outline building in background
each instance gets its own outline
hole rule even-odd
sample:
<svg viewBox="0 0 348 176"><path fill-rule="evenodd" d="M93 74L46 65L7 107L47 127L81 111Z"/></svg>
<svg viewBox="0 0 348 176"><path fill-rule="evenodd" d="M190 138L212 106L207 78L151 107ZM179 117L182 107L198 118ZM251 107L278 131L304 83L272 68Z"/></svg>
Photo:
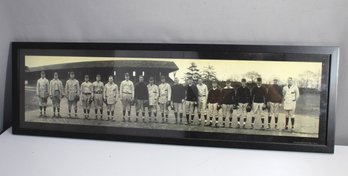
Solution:
<svg viewBox="0 0 348 176"><path fill-rule="evenodd" d="M59 79L65 82L69 77L69 72L73 71L75 73L75 77L81 82L83 81L84 75L88 74L91 80L94 81L97 74L100 74L103 82L107 82L108 75L113 75L117 84L124 80L124 74L128 72L130 75L130 79L135 82L138 82L138 76L143 75L147 83L150 76L154 77L156 83L160 83L160 76L166 76L169 83L171 83L174 81L169 77L169 73L175 72L179 69L177 65L173 62L167 61L163 61L127 60L117 61L113 60L111 61L101 61L79 62L62 64L58 64L36 67L26 67L25 84L32 85L36 84L37 79L40 78L40 71L46 71L46 76L50 81L53 77L53 73L56 72L59 74Z"/></svg>

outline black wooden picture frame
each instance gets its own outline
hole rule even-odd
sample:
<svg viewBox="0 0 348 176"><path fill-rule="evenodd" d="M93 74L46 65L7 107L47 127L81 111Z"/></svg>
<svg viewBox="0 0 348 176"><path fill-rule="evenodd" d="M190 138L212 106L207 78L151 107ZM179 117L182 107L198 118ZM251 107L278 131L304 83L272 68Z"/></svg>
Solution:
<svg viewBox="0 0 348 176"><path fill-rule="evenodd" d="M229 44L159 44L137 43L60 43L38 42L12 42L13 69L13 134L20 134L110 140L152 143L220 147L277 150L334 153L335 114L339 58L339 48L328 46L237 45ZM174 77L180 77L180 82L192 86L188 83L192 80L195 85L200 78L207 86L207 99L202 98L205 103L200 102L199 98L201 93L197 91L197 98L191 106L187 97L187 85L183 100L182 109L184 124L186 120L186 112L190 111L189 118L186 125L174 120L179 118L179 110L177 116L173 111L174 105L173 99L176 95L167 100L168 94L162 104L156 99L155 108L163 105L164 109L157 110L158 121L162 120L161 114L162 110L164 123L156 123L149 121L147 104L138 100L133 97L129 100L132 122L123 122L122 118L127 116L127 108L125 116L121 110L127 96L119 87L125 73L129 75L134 87L138 86L138 79L141 75L147 83L152 76L158 85L163 78L171 88L174 83ZM92 95L79 87L78 116L69 118L67 114L67 105L65 101L69 102L68 95L62 96L66 92L65 85L71 72L75 72L80 87L86 73L93 83L97 74L101 74L102 80L107 85L109 75L114 78L118 90L113 119L93 120L95 114L94 109L94 88L91 89ZM223 102L221 95L217 103L209 99L209 92L215 82L221 93L227 84L233 84L234 96L241 85L241 78L246 78L246 84L250 90L252 98L246 105L249 109L246 115L246 129L243 128L242 105L238 103L237 97L230 106ZM63 115L58 117L52 114L53 99L50 93L43 99L35 93L40 92L37 81L43 71L49 80L53 79L53 73L57 72L63 83L62 95L59 99ZM275 105L270 103L272 81L280 81L282 90L282 100L279 104L278 115L274 112ZM286 110L284 104L287 96L295 94L290 87L289 79L293 80L297 86L300 99L295 104L297 110ZM259 108L257 104L256 94L253 87L265 87L266 92ZM112 115L107 106L109 99L101 98L105 102L100 105L104 108L103 119ZM87 96L89 103L90 112L82 112L81 101L85 101ZM315 71L309 71L313 76L306 80L303 71L307 71L307 65L309 70L313 67ZM186 69L191 66L184 63L196 63L196 72ZM270 129L267 129L267 116L271 116ZM246 72L260 72L252 77L247 76ZM279 117L279 127L275 127L275 116ZM209 126L210 114L214 114L213 123ZM231 125L229 128L229 117L223 117L225 112L231 117ZM288 129L284 129L285 119L288 118ZM296 120L294 129L291 129L292 119ZM135 106L143 110L136 114ZM44 116L42 108L39 116L39 107L45 107ZM145 123L142 122L142 112L146 112L144 116ZM44 80L44 85L50 85L48 80ZM291 77L286 75L299 75L302 70L300 76ZM255 127L251 120L255 116ZM194 119L191 124L190 118L192 114ZM169 120L165 121L167 111ZM289 73L287 69L295 71ZM215 124L215 117L219 118ZM208 124L204 124L205 117ZM137 116L139 121L134 121ZM157 95L158 99L163 95ZM71 114L75 114L73 108ZM193 111L188 109L192 107Z"/></svg>

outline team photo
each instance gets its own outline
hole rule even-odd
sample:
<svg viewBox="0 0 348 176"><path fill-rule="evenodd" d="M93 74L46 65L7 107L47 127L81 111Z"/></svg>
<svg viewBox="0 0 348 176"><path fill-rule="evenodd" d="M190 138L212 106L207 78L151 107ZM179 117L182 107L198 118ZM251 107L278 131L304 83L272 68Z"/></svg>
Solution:
<svg viewBox="0 0 348 176"><path fill-rule="evenodd" d="M319 131L320 101L322 66L321 62L272 61L220 60L202 59L198 60L175 58L176 59L160 58L85 57L53 56L25 56L25 121L30 122L80 125L173 130L245 134L279 136L308 137L318 137Z"/></svg>

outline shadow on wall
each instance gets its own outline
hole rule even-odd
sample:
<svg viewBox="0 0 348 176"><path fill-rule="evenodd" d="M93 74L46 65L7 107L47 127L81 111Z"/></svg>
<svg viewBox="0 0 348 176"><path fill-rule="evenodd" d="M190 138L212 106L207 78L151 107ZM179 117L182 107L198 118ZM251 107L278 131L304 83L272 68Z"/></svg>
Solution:
<svg viewBox="0 0 348 176"><path fill-rule="evenodd" d="M4 119L3 128L4 131L8 129L11 125L12 121L12 53L11 46L9 43L9 50L6 75L5 93L4 98L4 113L3 115Z"/></svg>

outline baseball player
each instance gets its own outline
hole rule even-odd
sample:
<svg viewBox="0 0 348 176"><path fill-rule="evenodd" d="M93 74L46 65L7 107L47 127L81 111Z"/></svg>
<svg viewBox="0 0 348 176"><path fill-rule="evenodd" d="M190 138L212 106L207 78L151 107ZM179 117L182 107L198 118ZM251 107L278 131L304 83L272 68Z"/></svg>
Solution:
<svg viewBox="0 0 348 176"><path fill-rule="evenodd" d="M199 77L197 86L198 92L198 114L199 126L201 123L201 117L202 113L205 119L207 118L207 105L208 89L206 85L207 84L204 84L202 79L200 78Z"/></svg>
<svg viewBox="0 0 348 176"><path fill-rule="evenodd" d="M182 123L183 113L183 104L185 101L185 88L181 83L180 85L179 80L176 76L174 79L174 85L170 88L172 89L172 93L171 98L172 104L174 107L175 123L178 123L178 114L179 112L180 120L180 124Z"/></svg>
<svg viewBox="0 0 348 176"><path fill-rule="evenodd" d="M215 117L215 127L218 127L218 123L219 119L218 114L218 104L220 101L221 96L221 92L218 88L217 86L217 82L215 81L213 81L212 84L212 88L208 93L208 97L207 101L208 103L209 119L210 121L209 126L212 126L213 124L213 117ZM206 118L205 121L205 125L208 125L207 122Z"/></svg>
<svg viewBox="0 0 348 176"><path fill-rule="evenodd" d="M101 77L98 73L96 76L96 80L97 81L93 82L93 96L95 111L95 118L97 121L98 117L98 109L100 112L100 118L102 121L103 117L103 98L104 86L103 82L99 81L101 80Z"/></svg>
<svg viewBox="0 0 348 176"><path fill-rule="evenodd" d="M194 114L195 106L197 105L198 97L198 90L196 86L194 85L193 80L191 77L189 79L188 77L188 82L186 86L185 87L185 106L186 116L187 124L193 123L194 118ZM190 114L191 116L191 121L190 118Z"/></svg>
<svg viewBox="0 0 348 176"><path fill-rule="evenodd" d="M114 119L114 115L115 105L117 101L118 97L118 86L114 83L113 76L109 76L108 79L108 83L105 84L104 89L104 94L103 92L105 103L106 101L107 111L107 120L112 120ZM111 118L110 116L111 114Z"/></svg>
<svg viewBox="0 0 348 176"><path fill-rule="evenodd" d="M149 121L151 121L151 116L153 113L154 117L154 121L157 122L157 107L158 103L159 91L158 86L154 84L154 79L155 78L151 77L149 79L149 84L147 86L149 98L149 105L148 109Z"/></svg>
<svg viewBox="0 0 348 176"><path fill-rule="evenodd" d="M48 79L46 79L44 71L41 71L41 78L40 78L37 80L36 93L39 99L40 117L44 116L45 118L46 116L46 112L47 100L49 96L49 83ZM44 111L42 114L42 110Z"/></svg>
<svg viewBox="0 0 348 176"><path fill-rule="evenodd" d="M267 104L269 108L268 121L268 129L272 128L271 127L271 123L272 117L273 115L275 122L275 128L277 128L278 121L279 111L282 101L283 97L282 89L283 88L278 85L278 79L275 78L273 81L273 85L271 85L268 89L268 100Z"/></svg>
<svg viewBox="0 0 348 176"><path fill-rule="evenodd" d="M126 112L127 110L128 119L129 123L131 121L130 116L131 110L131 106L132 102L134 99L134 85L132 81L128 79L130 78L129 73L125 73L125 80L122 81L120 85L120 92L121 96L120 98L122 103L123 109L123 120L125 123L126 119Z"/></svg>
<svg viewBox="0 0 348 176"><path fill-rule="evenodd" d="M236 97L239 108L238 111L239 111L237 119L237 128L241 127L240 126L240 122L242 116L243 118L243 128L247 127L246 126L247 114L247 110L246 110L249 105L250 108L250 90L246 85L246 79L243 78L241 81L242 86L237 89Z"/></svg>
<svg viewBox="0 0 348 176"><path fill-rule="evenodd" d="M92 101L93 94L92 96L93 89L93 85L89 80L89 76L87 75L85 75L84 78L85 81L81 84L81 92L80 90L81 95L80 95L82 103L84 114L85 119L89 119L90 110Z"/></svg>
<svg viewBox="0 0 348 176"><path fill-rule="evenodd" d="M53 117L61 117L60 114L60 103L61 99L63 96L63 85L61 80L59 80L57 71L54 73L54 77L50 82L50 96L52 101L53 109ZM58 116L56 116L56 111L57 109Z"/></svg>
<svg viewBox="0 0 348 176"><path fill-rule="evenodd" d="M288 83L285 87L284 85L283 91L284 103L283 101L285 113L286 115L286 119L285 130L288 130L288 126L289 118L291 118L292 131L294 128L295 120L295 116L296 102L298 99L300 95L298 87L295 85L293 85L293 81L292 77L289 77L288 79Z"/></svg>
<svg viewBox="0 0 348 176"><path fill-rule="evenodd" d="M168 121L168 106L170 102L171 98L171 87L167 82L166 84L166 80L165 76L161 76L161 84L157 87L159 87L159 101L158 101L160 109L162 119L162 123L164 123L164 115L165 113L166 121L167 123Z"/></svg>
<svg viewBox="0 0 348 176"><path fill-rule="evenodd" d="M259 116L261 117L262 127L263 130L264 126L264 119L263 110L266 106L266 101L267 91L265 87L263 86L262 85L262 80L261 78L257 78L257 84L252 90L252 97L251 95L253 106L253 113L251 125L251 128L255 128L254 127L255 116Z"/></svg>
<svg viewBox="0 0 348 176"><path fill-rule="evenodd" d="M75 118L77 118L77 102L78 102L80 97L79 96L80 87L79 85L79 81L75 79L75 75L74 72L71 72L69 73L70 77L67 81L66 83L65 90L66 93L64 94L67 96L68 102L68 117L71 118L71 110L72 106L74 106Z"/></svg>
<svg viewBox="0 0 348 176"><path fill-rule="evenodd" d="M221 98L222 110L222 117L223 123L222 121L222 126L225 127L225 121L227 117L229 120L229 126L231 129L232 125L232 119L233 107L235 104L235 90L231 85L231 80L227 80L226 82L226 86L222 89L221 94L222 94Z"/></svg>
<svg viewBox="0 0 348 176"><path fill-rule="evenodd" d="M139 81L135 86L135 93L134 98L136 102L136 122L138 121L138 117L140 112L142 113L142 117L144 123L145 121L145 106L147 106L149 97L148 87L147 86L144 82L144 78L143 76L139 76Z"/></svg>

